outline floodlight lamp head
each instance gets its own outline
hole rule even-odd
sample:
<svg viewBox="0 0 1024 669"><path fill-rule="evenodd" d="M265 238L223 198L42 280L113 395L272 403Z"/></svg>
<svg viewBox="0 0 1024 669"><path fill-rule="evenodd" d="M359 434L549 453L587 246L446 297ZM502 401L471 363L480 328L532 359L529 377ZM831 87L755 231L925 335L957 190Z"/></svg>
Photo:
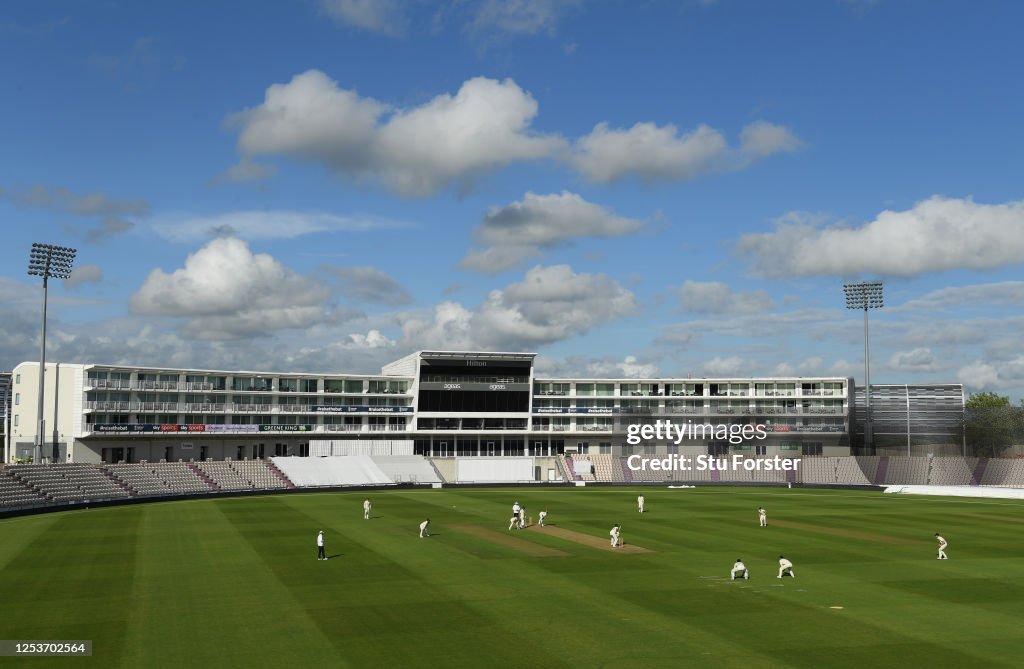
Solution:
<svg viewBox="0 0 1024 669"><path fill-rule="evenodd" d="M866 309L881 308L883 305L883 284L880 282L845 283L843 287L846 298L846 306L850 309Z"/></svg>

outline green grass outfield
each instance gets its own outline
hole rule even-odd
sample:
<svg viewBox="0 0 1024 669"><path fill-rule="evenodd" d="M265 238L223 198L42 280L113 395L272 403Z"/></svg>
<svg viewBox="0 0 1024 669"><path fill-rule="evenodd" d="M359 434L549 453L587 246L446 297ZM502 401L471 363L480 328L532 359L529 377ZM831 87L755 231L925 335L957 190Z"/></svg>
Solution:
<svg viewBox="0 0 1024 669"><path fill-rule="evenodd" d="M82 667L619 667L1021 667L1024 659L1024 502L886 495L876 492L733 488L647 488L460 489L370 492L373 519L362 520L363 493L319 493L144 504L0 520L0 639L92 639L92 658L0 659L0 665ZM506 531L511 505L517 498L534 518L546 506L553 528ZM605 547L613 523L621 523L626 544L649 552L612 551ZM742 556L753 575L748 582L727 579L734 558ZM794 562L797 578L777 580L777 557L782 552ZM949 561L935 560L935 531L949 539ZM315 560L315 535L325 529L329 562ZM418 523L429 515L433 537L418 539ZM767 507L770 527L758 528L757 506ZM635 500L642 490L649 513L638 515ZM602 546L581 544L579 534L592 535Z"/></svg>

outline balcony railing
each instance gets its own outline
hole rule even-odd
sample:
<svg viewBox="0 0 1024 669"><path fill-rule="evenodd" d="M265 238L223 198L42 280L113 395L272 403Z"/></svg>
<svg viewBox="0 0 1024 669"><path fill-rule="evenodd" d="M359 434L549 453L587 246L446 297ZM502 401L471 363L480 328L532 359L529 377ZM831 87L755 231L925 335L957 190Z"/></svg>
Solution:
<svg viewBox="0 0 1024 669"><path fill-rule="evenodd" d="M130 411L132 403L127 401L109 401L99 400L86 402L86 409L102 411Z"/></svg>

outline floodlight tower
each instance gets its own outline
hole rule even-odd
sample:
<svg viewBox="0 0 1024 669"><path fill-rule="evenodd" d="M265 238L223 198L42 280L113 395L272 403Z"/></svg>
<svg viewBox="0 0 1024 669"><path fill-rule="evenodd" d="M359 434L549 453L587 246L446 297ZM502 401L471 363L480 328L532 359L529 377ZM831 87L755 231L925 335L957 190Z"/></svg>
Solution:
<svg viewBox="0 0 1024 669"><path fill-rule="evenodd" d="M873 446L873 437L871 419L870 396L870 362L868 313L869 309L879 308L883 307L883 282L878 282L845 283L843 287L846 298L846 305L848 309L862 309L864 313L864 353L865 375L865 412L864 443L866 448L870 450Z"/></svg>
<svg viewBox="0 0 1024 669"><path fill-rule="evenodd" d="M41 462L43 441L45 432L44 405L45 355L48 278L69 279L77 250L73 248L33 242L27 274L34 276L41 276L43 281L42 306L42 319L40 345L37 428L33 457L33 462L37 463ZM56 440L53 445L53 461L59 458L59 447Z"/></svg>

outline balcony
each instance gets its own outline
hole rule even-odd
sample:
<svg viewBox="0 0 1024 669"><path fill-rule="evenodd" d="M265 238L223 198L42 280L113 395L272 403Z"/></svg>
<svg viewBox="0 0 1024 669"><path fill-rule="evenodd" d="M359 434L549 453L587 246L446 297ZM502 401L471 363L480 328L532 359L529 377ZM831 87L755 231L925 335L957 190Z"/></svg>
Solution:
<svg viewBox="0 0 1024 669"><path fill-rule="evenodd" d="M217 412L224 412L227 405L220 403L203 403L199 404L195 403L189 403L184 405L184 411L190 413Z"/></svg>
<svg viewBox="0 0 1024 669"><path fill-rule="evenodd" d="M116 411L121 412L130 411L132 408L132 403L127 401L90 401L85 403L87 410L108 411Z"/></svg>
<svg viewBox="0 0 1024 669"><path fill-rule="evenodd" d="M86 387L91 387L99 389L124 389L126 390L131 388L131 382L124 380L92 379L88 379L85 384Z"/></svg>

